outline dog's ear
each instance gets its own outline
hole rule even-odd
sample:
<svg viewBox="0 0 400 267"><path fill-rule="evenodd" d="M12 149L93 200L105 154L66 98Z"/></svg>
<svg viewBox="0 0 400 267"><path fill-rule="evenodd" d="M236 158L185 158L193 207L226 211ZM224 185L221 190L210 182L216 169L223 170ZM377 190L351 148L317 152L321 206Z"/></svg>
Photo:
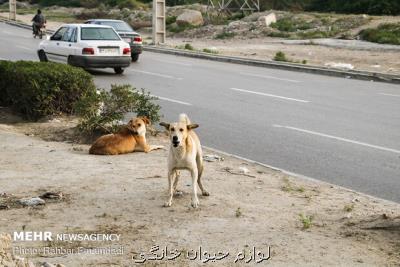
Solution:
<svg viewBox="0 0 400 267"><path fill-rule="evenodd" d="M160 121L159 125L164 127L168 130L169 130L170 124L169 123L161 122Z"/></svg>
<svg viewBox="0 0 400 267"><path fill-rule="evenodd" d="M151 123L151 122L146 116L143 116L139 117L141 120L143 120L143 121L146 125L150 125Z"/></svg>
<svg viewBox="0 0 400 267"><path fill-rule="evenodd" d="M199 127L199 125L197 124L191 124L187 125L187 127L188 130L194 129Z"/></svg>
<svg viewBox="0 0 400 267"><path fill-rule="evenodd" d="M132 131L135 131L134 124L134 120L133 119L129 121L125 126L127 128Z"/></svg>

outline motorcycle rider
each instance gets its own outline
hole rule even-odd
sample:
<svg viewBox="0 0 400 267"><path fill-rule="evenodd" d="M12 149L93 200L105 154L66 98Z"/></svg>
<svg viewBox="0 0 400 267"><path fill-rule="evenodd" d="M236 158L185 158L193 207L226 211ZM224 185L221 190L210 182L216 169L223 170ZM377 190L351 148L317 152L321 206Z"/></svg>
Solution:
<svg viewBox="0 0 400 267"><path fill-rule="evenodd" d="M46 23L46 19L45 18L42 14L41 10L39 9L38 8L37 13L33 18L32 20L33 24L32 26L33 28L33 34L37 35L39 31L44 25Z"/></svg>

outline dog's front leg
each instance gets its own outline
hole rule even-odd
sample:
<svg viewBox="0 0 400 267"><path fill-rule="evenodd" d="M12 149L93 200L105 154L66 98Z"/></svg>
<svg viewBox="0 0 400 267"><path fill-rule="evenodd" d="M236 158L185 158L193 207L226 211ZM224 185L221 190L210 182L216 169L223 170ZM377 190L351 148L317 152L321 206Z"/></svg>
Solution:
<svg viewBox="0 0 400 267"><path fill-rule="evenodd" d="M168 173L168 189L169 197L168 201L164 203L164 207L170 207L172 205L172 201L174 192L174 179L176 179L174 173L175 175L175 171L173 170L169 170Z"/></svg>
<svg viewBox="0 0 400 267"><path fill-rule="evenodd" d="M143 150L144 150L145 153L147 153L154 150L162 149L165 147L161 145L145 145Z"/></svg>
<svg viewBox="0 0 400 267"><path fill-rule="evenodd" d="M192 195L192 202L191 204L193 208L197 208L199 205L199 201L197 195L197 188L198 172L197 168L195 168L193 167L191 171L192 181L193 190Z"/></svg>

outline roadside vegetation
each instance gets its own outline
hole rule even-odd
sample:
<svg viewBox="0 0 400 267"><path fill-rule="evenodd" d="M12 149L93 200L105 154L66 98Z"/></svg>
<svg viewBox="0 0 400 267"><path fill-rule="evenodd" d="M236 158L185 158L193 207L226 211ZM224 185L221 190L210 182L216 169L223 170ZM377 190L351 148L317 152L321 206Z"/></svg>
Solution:
<svg viewBox="0 0 400 267"><path fill-rule="evenodd" d="M366 24L370 21L370 17L360 16L341 16L326 14L316 14L312 13L308 14L290 14L287 13L275 23L271 24L272 30L267 30L265 35L272 37L277 37L295 39L303 39L326 38L335 37L348 31Z"/></svg>
<svg viewBox="0 0 400 267"><path fill-rule="evenodd" d="M201 50L194 48L191 44L187 43L183 45L179 45L174 48L178 49L187 50L191 51L207 53L212 54L218 54L218 51L212 48L204 48Z"/></svg>
<svg viewBox="0 0 400 267"><path fill-rule="evenodd" d="M387 44L400 45L400 23L397 23L393 24L383 24L376 28L372 29L366 29L360 32L360 35L361 39L372 42Z"/></svg>
<svg viewBox="0 0 400 267"><path fill-rule="evenodd" d="M275 61L285 62L301 64L307 64L307 60L298 61L287 58L285 53L281 51L278 51L275 55L273 59Z"/></svg>
<svg viewBox="0 0 400 267"><path fill-rule="evenodd" d="M76 114L81 117L78 127L79 130L84 133L92 133L98 131L110 133L115 132L121 124L122 119L123 120L126 113L134 113L138 116L146 116L153 122L159 121L160 117L160 106L152 102L158 98L152 96L143 89L139 91L135 88L129 85L111 85L111 90L109 91L100 88L97 92L84 95L76 104Z"/></svg>
<svg viewBox="0 0 400 267"><path fill-rule="evenodd" d="M112 85L110 91L96 88L91 75L82 69L59 63L23 61L14 62L6 61L0 61L0 72L3 76L0 80L0 105L11 109L26 119L34 121L47 117L62 115L76 115L80 117L80 123L78 127L81 133L90 134L97 131L106 132L114 132L120 124L126 113L131 112L141 116L147 116L151 121L156 122L160 119L160 106L154 103L155 98L143 89L139 91L129 85Z"/></svg>
<svg viewBox="0 0 400 267"><path fill-rule="evenodd" d="M400 14L400 2L397 0L353 0L351 1L345 0L279 0L260 0L261 11L271 9L277 10L300 11L317 11L342 13L361 14L384 15L396 15ZM61 6L78 7L95 8L101 5L112 7L127 8L140 8L153 2L150 0L71 0L67 1L61 0L26 0L23 2L28 2L32 4L38 4L42 6L49 6L56 5ZM168 6L189 5L197 3L203 4L207 4L207 1L183 0L167 0L166 3Z"/></svg>

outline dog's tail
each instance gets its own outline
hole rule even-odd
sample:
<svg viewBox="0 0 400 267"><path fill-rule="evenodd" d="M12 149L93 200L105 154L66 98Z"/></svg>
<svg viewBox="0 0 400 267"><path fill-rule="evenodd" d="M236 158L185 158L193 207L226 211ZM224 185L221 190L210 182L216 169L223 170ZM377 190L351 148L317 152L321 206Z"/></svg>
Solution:
<svg viewBox="0 0 400 267"><path fill-rule="evenodd" d="M179 115L179 121L182 122L186 123L187 125L191 124L191 122L189 118L186 114L183 113Z"/></svg>

